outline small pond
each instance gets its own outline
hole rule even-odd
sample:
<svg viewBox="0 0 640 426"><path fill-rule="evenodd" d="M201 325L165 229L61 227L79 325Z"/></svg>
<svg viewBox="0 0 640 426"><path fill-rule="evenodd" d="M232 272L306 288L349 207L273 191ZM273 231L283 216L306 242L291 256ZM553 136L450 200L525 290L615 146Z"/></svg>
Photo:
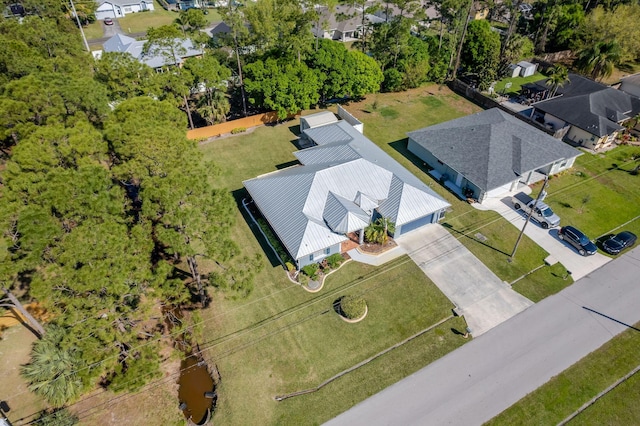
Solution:
<svg viewBox="0 0 640 426"><path fill-rule="evenodd" d="M181 368L181 374L178 382L179 386L178 395L181 408L185 416L192 424L203 425L207 423L210 417L215 401L215 385L205 362L192 354L182 361Z"/></svg>

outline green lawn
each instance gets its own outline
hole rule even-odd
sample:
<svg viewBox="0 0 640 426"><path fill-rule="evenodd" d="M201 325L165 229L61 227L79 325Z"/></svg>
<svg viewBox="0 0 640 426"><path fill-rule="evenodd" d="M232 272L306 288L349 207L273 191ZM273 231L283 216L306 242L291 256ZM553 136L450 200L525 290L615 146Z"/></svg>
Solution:
<svg viewBox="0 0 640 426"><path fill-rule="evenodd" d="M502 94L511 95L515 95L519 94L522 85L527 83L534 82L545 79L547 76L537 72L533 75L528 77L522 77L506 78L498 81L495 87L495 93ZM507 89L504 88L507 83L511 83L511 87Z"/></svg>
<svg viewBox="0 0 640 426"><path fill-rule="evenodd" d="M576 226L592 239L613 232L619 232L618 227L628 222L623 228L640 235L640 175L633 175L628 172L638 164L632 159L632 155L640 155L640 147L622 146L603 154L586 153L579 157L574 168L562 174L560 178L550 179L547 191L549 195L545 200L562 219L564 223ZM539 184L533 191L538 192Z"/></svg>
<svg viewBox="0 0 640 426"><path fill-rule="evenodd" d="M120 25L125 33L133 33L144 32L150 27L157 27L170 24L178 17L179 13L174 11L168 11L161 6L157 1L154 1L154 10L146 12L134 13L118 19ZM205 15L208 23L221 21L220 15L216 9L206 9L209 13Z"/></svg>
<svg viewBox="0 0 640 426"><path fill-rule="evenodd" d="M82 28L83 29L86 39L89 40L100 38L102 38L104 33L103 32L104 25L102 21L96 21Z"/></svg>
<svg viewBox="0 0 640 426"><path fill-rule="evenodd" d="M639 365L640 341L637 330L629 329L587 356L485 424L492 426L529 424L544 425L557 424L598 394ZM640 406L637 401L640 390L640 374L636 374L632 378L609 393L569 423L569 425L629 425L640 424Z"/></svg>
<svg viewBox="0 0 640 426"><path fill-rule="evenodd" d="M205 355L218 365L223 377L218 410L215 418L216 424L288 424L317 423L327 420L367 397L463 344L465 340L451 329L464 330L464 320L456 317L422 336L408 348L394 350L356 373L350 373L316 394L302 396L277 403L273 397L313 387L336 374L451 315L451 304L408 257L403 257L381 268L375 268L353 262L349 262L329 278L321 292L313 295L285 281L266 283L272 294L234 304L225 310L206 311L211 317L203 316L205 320L218 321L215 327L209 327L200 346L208 349ZM345 294L359 294L366 299L370 311L361 323L348 324L340 319L332 307L332 303Z"/></svg>

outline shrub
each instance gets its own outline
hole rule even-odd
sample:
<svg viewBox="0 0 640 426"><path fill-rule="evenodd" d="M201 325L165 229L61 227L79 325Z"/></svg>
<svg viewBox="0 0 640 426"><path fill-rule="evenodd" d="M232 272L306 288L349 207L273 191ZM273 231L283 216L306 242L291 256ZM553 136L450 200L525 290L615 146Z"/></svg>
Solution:
<svg viewBox="0 0 640 426"><path fill-rule="evenodd" d="M288 271L288 272L292 272L296 270L295 264L294 266L291 262L286 262L285 265Z"/></svg>
<svg viewBox="0 0 640 426"><path fill-rule="evenodd" d="M305 266L301 269L303 273L312 279L316 279L317 278L317 274L319 270L319 266L317 263L313 263Z"/></svg>
<svg viewBox="0 0 640 426"><path fill-rule="evenodd" d="M239 127L231 130L232 135L233 134L237 134L241 133L246 132L247 129L244 127Z"/></svg>
<svg viewBox="0 0 640 426"><path fill-rule="evenodd" d="M367 305L365 300L361 297L357 296L344 296L340 302L340 308L344 316L349 319L354 319L362 317L365 314Z"/></svg>
<svg viewBox="0 0 640 426"><path fill-rule="evenodd" d="M340 266L340 265L343 261L344 260L341 254L337 253L334 254L326 258L327 265L332 269L335 269Z"/></svg>

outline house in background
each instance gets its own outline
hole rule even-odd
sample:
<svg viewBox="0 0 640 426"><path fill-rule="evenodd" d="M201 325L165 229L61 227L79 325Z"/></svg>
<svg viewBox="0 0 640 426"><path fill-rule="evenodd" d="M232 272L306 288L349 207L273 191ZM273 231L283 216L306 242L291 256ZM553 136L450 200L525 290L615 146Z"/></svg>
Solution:
<svg viewBox="0 0 640 426"><path fill-rule="evenodd" d="M531 118L555 133L556 137L563 138L576 144L591 149L596 150L610 146L616 138L620 132L624 130L623 124L640 113L640 98L589 79L575 74L569 74L569 81L557 90L555 97L534 103ZM523 85L523 94L534 93L548 95L550 88L544 80L533 83Z"/></svg>
<svg viewBox="0 0 640 426"><path fill-rule="evenodd" d="M95 13L97 20L103 20L108 17L114 19L123 17L131 13L146 11L153 11L154 7L153 0L97 0L98 6Z"/></svg>
<svg viewBox="0 0 640 426"><path fill-rule="evenodd" d="M630 75L626 77L621 78L621 82L619 88L621 90L628 94L636 97L640 97L640 73L635 73L637 74Z"/></svg>
<svg viewBox="0 0 640 426"><path fill-rule="evenodd" d="M139 61L157 70L166 65L173 65L177 64L181 65L184 59L191 57L198 57L203 54L203 50L195 47L190 39L182 40L181 43L184 53L179 57L172 60L160 54L151 55L149 54L143 54L143 50L146 40L138 40L121 34L117 34L106 41L103 46L103 52L122 52L130 54Z"/></svg>
<svg viewBox="0 0 640 426"><path fill-rule="evenodd" d="M481 203L489 197L498 197L517 190L520 185L527 185L543 179L545 175L552 175L572 167L576 158L581 152L538 129L497 108L491 109L408 133L408 149L433 169L429 172L462 198L472 198Z"/></svg>
<svg viewBox="0 0 640 426"><path fill-rule="evenodd" d="M294 153L300 164L260 176L244 182L245 187L261 213L299 268L318 262L328 256L345 251L362 242L364 230L370 223L380 217L388 218L395 223L394 238L435 222L442 218L449 204L421 181L383 151L344 119L304 130L304 137L313 142L313 146Z"/></svg>
<svg viewBox="0 0 640 426"><path fill-rule="evenodd" d="M340 4L335 6L332 11L328 8L324 6L316 6L320 16L319 21L312 23L312 31L315 37L336 40L344 42L357 40L360 36L363 28L362 9L348 4ZM369 25L367 15L365 15L364 25Z"/></svg>

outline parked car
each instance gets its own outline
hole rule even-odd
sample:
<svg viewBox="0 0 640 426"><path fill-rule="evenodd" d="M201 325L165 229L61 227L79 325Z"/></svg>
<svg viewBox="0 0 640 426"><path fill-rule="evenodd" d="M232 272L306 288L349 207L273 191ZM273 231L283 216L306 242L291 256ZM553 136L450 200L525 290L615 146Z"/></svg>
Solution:
<svg viewBox="0 0 640 426"><path fill-rule="evenodd" d="M550 207L541 201L536 201L528 195L522 192L513 195L512 200L515 210L522 210L527 215L531 214L531 218L538 222L543 229L559 226L560 222L560 218L554 213Z"/></svg>
<svg viewBox="0 0 640 426"><path fill-rule="evenodd" d="M608 253L613 255L618 254L625 249L634 245L637 239L637 236L631 232L627 231L623 231L616 235L612 235L602 243L602 248Z"/></svg>
<svg viewBox="0 0 640 426"><path fill-rule="evenodd" d="M558 238L565 241L576 248L580 255L584 256L588 255L592 255L597 252L597 248L595 244L584 234L576 228L571 226L565 226L560 229L558 234Z"/></svg>
<svg viewBox="0 0 640 426"><path fill-rule="evenodd" d="M114 23L113 19L109 17L106 17L103 22L104 22L105 25L113 25Z"/></svg>

